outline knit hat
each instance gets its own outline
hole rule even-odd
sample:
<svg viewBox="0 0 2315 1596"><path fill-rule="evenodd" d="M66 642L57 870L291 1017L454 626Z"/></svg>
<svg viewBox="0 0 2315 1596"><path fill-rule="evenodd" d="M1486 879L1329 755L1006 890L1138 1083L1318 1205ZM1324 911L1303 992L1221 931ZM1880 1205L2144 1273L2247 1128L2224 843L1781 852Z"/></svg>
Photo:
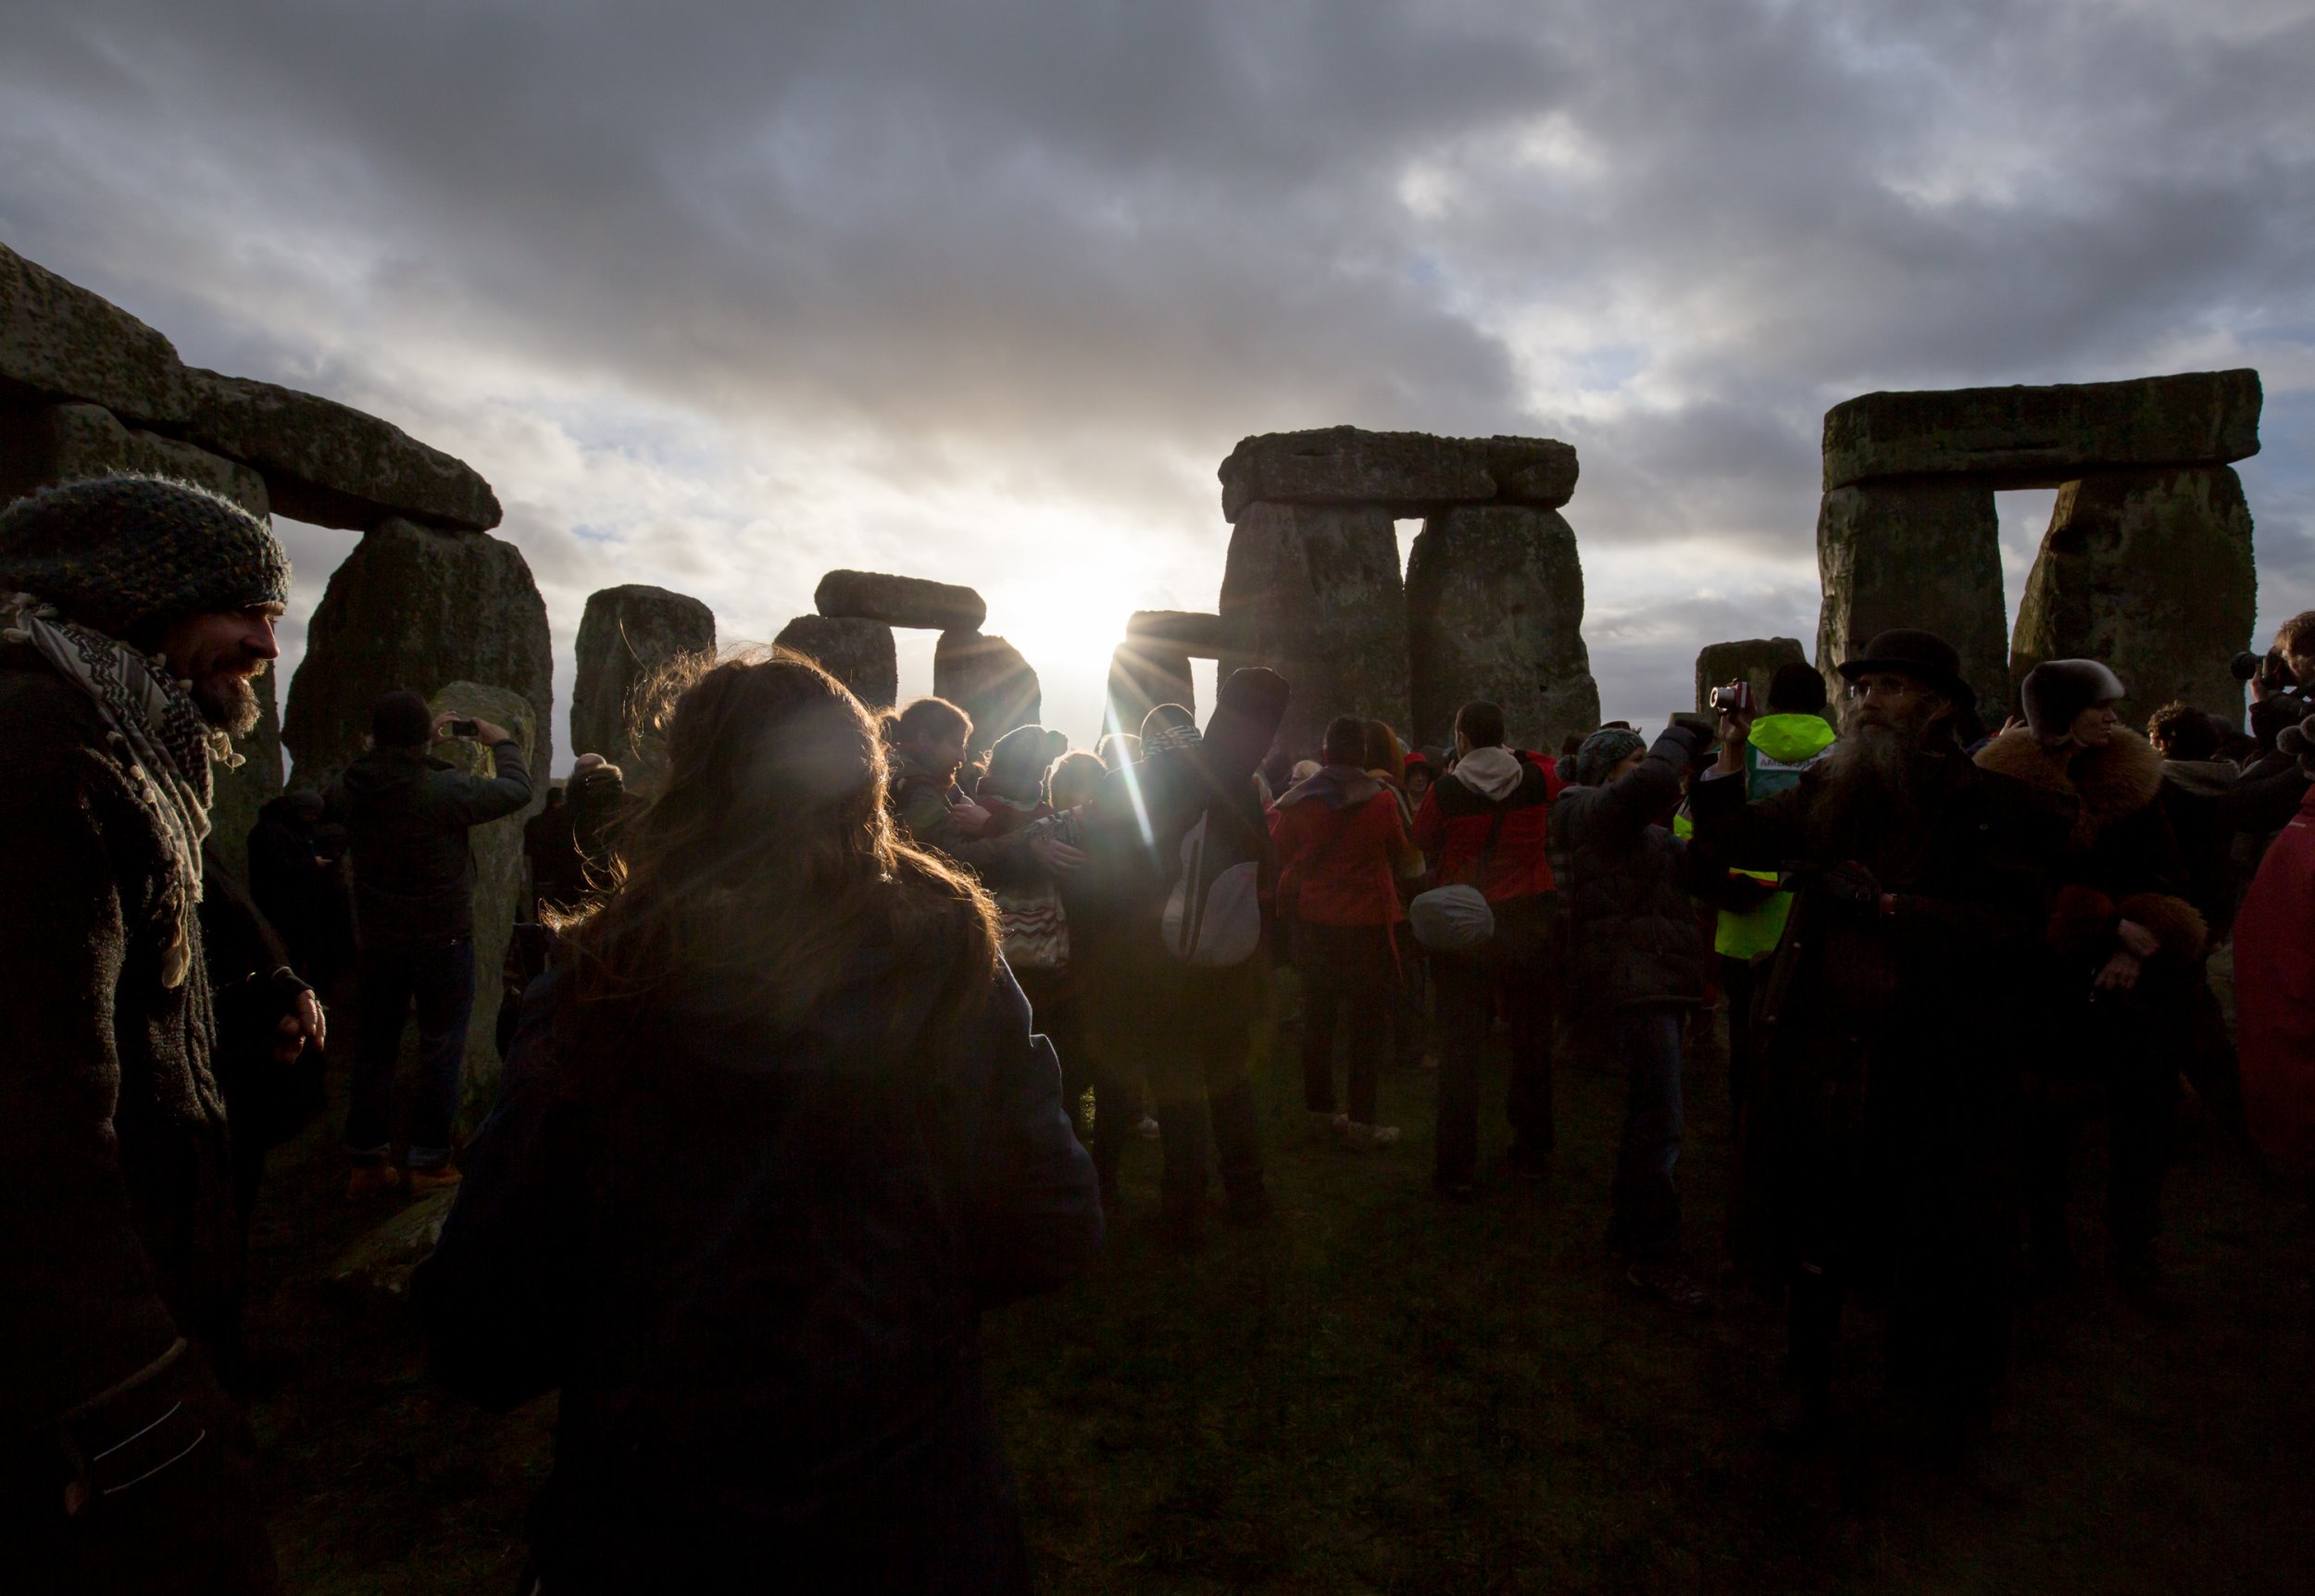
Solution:
<svg viewBox="0 0 2315 1596"><path fill-rule="evenodd" d="M1583 742L1576 755L1576 779L1581 786L1599 786L1618 766L1634 754L1644 750L1646 744L1638 734L1629 729L1610 727L1595 731Z"/></svg>
<svg viewBox="0 0 2315 1596"><path fill-rule="evenodd" d="M2061 659L2046 661L2032 669L2022 684L2021 696L2026 718L2034 737L2048 743L2066 738L2074 720L2083 711L2099 704L2114 702L2126 696L2125 687L2107 666L2094 659Z"/></svg>
<svg viewBox="0 0 2315 1596"><path fill-rule="evenodd" d="M1195 744L1201 739L1193 714L1183 705L1169 703L1153 706L1141 724L1139 739L1144 757Z"/></svg>
<svg viewBox="0 0 2315 1596"><path fill-rule="evenodd" d="M422 747L432 742L434 716L426 699L407 689L392 691L374 700L371 708L371 738L380 748L407 749Z"/></svg>
<svg viewBox="0 0 2315 1596"><path fill-rule="evenodd" d="M19 499L0 511L0 592L24 591L55 606L64 617L113 638L133 638L158 624L202 613L235 611L288 599L291 569L286 554L267 523L221 495L186 482L143 475L118 475L64 483Z"/></svg>

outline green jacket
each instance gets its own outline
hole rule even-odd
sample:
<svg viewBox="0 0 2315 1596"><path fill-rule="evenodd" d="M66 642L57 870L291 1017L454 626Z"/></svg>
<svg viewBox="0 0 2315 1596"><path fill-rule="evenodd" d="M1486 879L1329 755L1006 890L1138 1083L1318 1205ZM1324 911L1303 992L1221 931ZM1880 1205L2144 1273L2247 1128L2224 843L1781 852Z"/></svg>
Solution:
<svg viewBox="0 0 2315 1596"><path fill-rule="evenodd" d="M1802 773L1823 758L1835 740L1833 729L1820 716L1801 714L1762 716L1754 722L1744 752L1746 802L1756 803L1797 785ZM1723 956L1753 961L1772 954L1782 939L1793 903L1790 892L1777 892L1750 910L1720 912L1714 947ZM1758 880L1776 880L1775 873L1744 871Z"/></svg>

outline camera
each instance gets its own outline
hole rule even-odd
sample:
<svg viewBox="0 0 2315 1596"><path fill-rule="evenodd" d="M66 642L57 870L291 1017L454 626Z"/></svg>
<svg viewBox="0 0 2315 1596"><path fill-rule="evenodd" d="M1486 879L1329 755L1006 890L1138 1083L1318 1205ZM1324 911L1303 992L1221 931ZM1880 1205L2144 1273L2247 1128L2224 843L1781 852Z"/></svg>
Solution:
<svg viewBox="0 0 2315 1596"><path fill-rule="evenodd" d="M1754 712L1755 703L1749 681L1739 680L1726 685L1713 688L1708 696L1708 707L1714 715L1746 714Z"/></svg>
<svg viewBox="0 0 2315 1596"><path fill-rule="evenodd" d="M2247 682L2259 678L2271 688L2289 685L2293 679L2291 671L2279 650L2271 650L2263 655L2247 651L2237 654L2231 662L2231 672L2235 680Z"/></svg>
<svg viewBox="0 0 2315 1596"><path fill-rule="evenodd" d="M472 739L479 734L478 722L472 718L453 718L449 724L448 730L452 736Z"/></svg>

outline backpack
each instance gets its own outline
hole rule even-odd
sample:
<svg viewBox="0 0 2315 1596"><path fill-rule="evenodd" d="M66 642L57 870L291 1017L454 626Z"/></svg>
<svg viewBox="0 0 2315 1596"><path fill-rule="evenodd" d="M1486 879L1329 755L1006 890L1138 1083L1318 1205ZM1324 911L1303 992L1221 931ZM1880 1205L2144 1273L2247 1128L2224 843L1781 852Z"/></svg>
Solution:
<svg viewBox="0 0 2315 1596"><path fill-rule="evenodd" d="M1258 946L1261 933L1261 912L1258 898L1258 860L1249 860L1222 867L1208 879L1206 864L1211 815L1203 813L1184 835L1180 847L1181 870L1164 907L1161 924L1166 949L1179 962L1200 967L1230 967L1244 963Z"/></svg>

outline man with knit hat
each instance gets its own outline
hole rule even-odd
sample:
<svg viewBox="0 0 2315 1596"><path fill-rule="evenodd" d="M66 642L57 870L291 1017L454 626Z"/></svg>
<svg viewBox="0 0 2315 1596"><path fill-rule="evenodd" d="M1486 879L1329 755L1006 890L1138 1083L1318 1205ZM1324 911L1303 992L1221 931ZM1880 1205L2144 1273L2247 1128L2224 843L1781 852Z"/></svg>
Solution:
<svg viewBox="0 0 2315 1596"><path fill-rule="evenodd" d="M37 1590L262 1591L278 1588L270 1548L249 1486L250 1444L204 1349L229 1334L240 1279L224 1105L210 1063L214 1020L195 910L203 895L201 843L210 826L213 760L232 760L228 736L256 724L254 680L278 654L271 631L288 599L290 564L267 525L218 494L159 479L124 475L51 487L0 509L0 731L12 766L0 805L0 1002L13 1042L0 1074L0 1275L10 1290L0 1329L0 1528L14 1580ZM319 1011L306 1004L300 1023L319 1041Z"/></svg>
<svg viewBox="0 0 2315 1596"><path fill-rule="evenodd" d="M1744 772L1750 716L1723 716L1718 766L1691 787L1696 845L1715 866L1781 871L1796 901L1758 1002L1758 1071L1747 1105L1740 1207L1753 1262L1788 1292L1789 1381L1772 1428L1787 1444L1811 1442L1827 1422L1842 1295L1855 1285L1887 1286L1887 1378L1924 1397L1925 1410L1988 1434L2008 1351L2008 1270L2016 1238L2014 1124L2021 970L2042 928L2042 865L2057 844L2049 813L2022 782L1972 765L1962 739L1974 731L1973 694L1950 644L1923 630L1885 631L1838 668L1848 688L1841 739L1788 790L1747 804Z"/></svg>

